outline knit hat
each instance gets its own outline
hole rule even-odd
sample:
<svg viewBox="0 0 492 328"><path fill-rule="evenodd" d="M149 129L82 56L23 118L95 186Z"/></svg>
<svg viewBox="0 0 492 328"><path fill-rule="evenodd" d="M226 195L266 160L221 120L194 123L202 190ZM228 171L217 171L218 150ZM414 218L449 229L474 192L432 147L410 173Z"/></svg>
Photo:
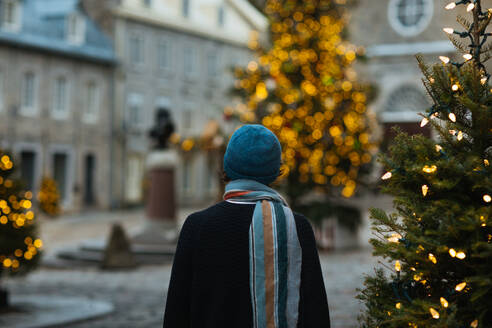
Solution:
<svg viewBox="0 0 492 328"><path fill-rule="evenodd" d="M280 175L281 153L281 146L279 141L275 135L269 130L263 126L259 125L245 125L236 131L232 136L228 144L224 159L224 169L227 176L230 180L245 179L255 180L267 185L273 182Z"/></svg>

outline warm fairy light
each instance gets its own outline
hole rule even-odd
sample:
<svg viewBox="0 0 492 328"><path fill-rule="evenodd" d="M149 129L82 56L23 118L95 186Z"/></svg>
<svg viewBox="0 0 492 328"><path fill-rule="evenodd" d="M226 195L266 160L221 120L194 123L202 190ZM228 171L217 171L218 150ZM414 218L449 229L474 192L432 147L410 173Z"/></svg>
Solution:
<svg viewBox="0 0 492 328"><path fill-rule="evenodd" d="M463 58L468 61L469 60L470 60L474 57L470 54L467 54L463 55Z"/></svg>
<svg viewBox="0 0 492 328"><path fill-rule="evenodd" d="M437 262L437 258L431 253L428 254L428 258L432 263L436 264Z"/></svg>
<svg viewBox="0 0 492 328"><path fill-rule="evenodd" d="M442 29L444 30L443 31L447 33L448 34L452 34L454 33L454 29L452 28L446 27Z"/></svg>
<svg viewBox="0 0 492 328"><path fill-rule="evenodd" d="M388 238L388 241L394 243L398 243L401 238L402 240L402 236L400 234L396 233L395 233L391 235L392 236Z"/></svg>
<svg viewBox="0 0 492 328"><path fill-rule="evenodd" d="M470 325L471 328L477 328L478 326L478 321L477 319L473 321Z"/></svg>
<svg viewBox="0 0 492 328"><path fill-rule="evenodd" d="M399 260L398 259L395 263L395 270L398 272L402 271L401 270L401 264Z"/></svg>
<svg viewBox="0 0 492 328"><path fill-rule="evenodd" d="M485 166L489 166L490 164L488 160L486 159L484 159L484 162Z"/></svg>
<svg viewBox="0 0 492 328"><path fill-rule="evenodd" d="M452 247L449 251L450 256L454 258L454 256L455 258L457 253Z"/></svg>
<svg viewBox="0 0 492 328"><path fill-rule="evenodd" d="M445 308L447 308L449 305L448 301L443 297L440 298L441 305Z"/></svg>
<svg viewBox="0 0 492 328"><path fill-rule="evenodd" d="M387 172L380 178L383 180L387 180L391 178L392 177L392 173L391 172Z"/></svg>
<svg viewBox="0 0 492 328"><path fill-rule="evenodd" d="M429 308L429 310L431 314L434 319L439 319L440 315L439 316L439 312L432 308Z"/></svg>
<svg viewBox="0 0 492 328"><path fill-rule="evenodd" d="M459 131L457 136L457 140L460 141L463 139L463 132L461 131Z"/></svg>
<svg viewBox="0 0 492 328"><path fill-rule="evenodd" d="M422 170L423 172L428 173L432 173L436 172L437 168L436 164L431 166L425 165Z"/></svg>
<svg viewBox="0 0 492 328"><path fill-rule="evenodd" d="M490 203L492 201L492 197L490 195L486 194L483 196L483 200L488 203Z"/></svg>
<svg viewBox="0 0 492 328"><path fill-rule="evenodd" d="M449 63L450 59L449 57L443 56L439 56L439 59L445 64Z"/></svg>
<svg viewBox="0 0 492 328"><path fill-rule="evenodd" d="M467 7L466 11L467 9L467 13L468 12L472 11L475 7L475 4L474 3L470 3Z"/></svg>
<svg viewBox="0 0 492 328"><path fill-rule="evenodd" d="M429 119L427 118L423 118L421 122L420 126L423 127L429 123Z"/></svg>
<svg viewBox="0 0 492 328"><path fill-rule="evenodd" d="M462 260L466 258L466 254L465 253L460 251L460 252L457 253L456 256L458 259Z"/></svg>
<svg viewBox="0 0 492 328"><path fill-rule="evenodd" d="M454 91L458 91L459 87L457 84L453 84L455 85L452 85L452 90Z"/></svg>
<svg viewBox="0 0 492 328"><path fill-rule="evenodd" d="M481 84L484 85L485 85L487 81L487 77L482 77L481 80Z"/></svg>
<svg viewBox="0 0 492 328"><path fill-rule="evenodd" d="M403 303L400 302L396 303L395 307L398 309L401 309L402 305L402 304Z"/></svg>
<svg viewBox="0 0 492 328"><path fill-rule="evenodd" d="M442 151L443 148L441 148L443 147L437 144L435 147L436 151L438 152Z"/></svg>
<svg viewBox="0 0 492 328"><path fill-rule="evenodd" d="M445 6L445 9L450 10L454 9L456 7L456 3L454 2L453 2L449 3L449 4Z"/></svg>
<svg viewBox="0 0 492 328"><path fill-rule="evenodd" d="M455 287L455 290L459 292L463 290L466 286L467 285L466 282L463 282L459 284Z"/></svg>
<svg viewBox="0 0 492 328"><path fill-rule="evenodd" d="M452 122L456 122L456 115L454 113L450 113L448 116L449 118Z"/></svg>
<svg viewBox="0 0 492 328"><path fill-rule="evenodd" d="M424 197L427 195L429 188L427 185L423 185L421 189L422 189L422 193Z"/></svg>

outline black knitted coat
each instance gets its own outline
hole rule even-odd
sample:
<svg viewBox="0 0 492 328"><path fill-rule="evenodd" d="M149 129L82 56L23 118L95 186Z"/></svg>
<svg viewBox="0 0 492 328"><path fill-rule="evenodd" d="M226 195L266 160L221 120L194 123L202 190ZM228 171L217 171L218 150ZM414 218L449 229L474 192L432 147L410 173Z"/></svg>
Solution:
<svg viewBox="0 0 492 328"><path fill-rule="evenodd" d="M174 260L167 298L164 320L164 328L249 328L253 326L249 279L249 229L254 209L254 204L235 204L223 201L203 211L192 214L186 220L181 231ZM296 225L302 253L301 285L298 328L330 328L327 299L312 227L304 216L295 213Z"/></svg>

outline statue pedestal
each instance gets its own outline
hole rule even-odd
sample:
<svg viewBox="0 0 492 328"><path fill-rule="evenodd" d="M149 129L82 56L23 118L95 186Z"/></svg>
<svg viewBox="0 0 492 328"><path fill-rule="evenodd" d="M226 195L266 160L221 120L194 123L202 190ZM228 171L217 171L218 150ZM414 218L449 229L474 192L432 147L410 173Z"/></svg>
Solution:
<svg viewBox="0 0 492 328"><path fill-rule="evenodd" d="M176 152L171 150L154 150L148 156L146 166L149 185L147 196L146 209L146 218L144 226L141 232L132 238L133 242L139 244L168 244L176 242L178 236L176 214L175 171L178 161L178 157Z"/></svg>

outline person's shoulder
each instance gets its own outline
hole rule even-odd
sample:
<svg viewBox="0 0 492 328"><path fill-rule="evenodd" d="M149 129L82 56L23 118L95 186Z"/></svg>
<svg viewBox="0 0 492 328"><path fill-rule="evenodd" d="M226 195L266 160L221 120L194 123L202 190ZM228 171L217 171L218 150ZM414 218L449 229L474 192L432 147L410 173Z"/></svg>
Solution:
<svg viewBox="0 0 492 328"><path fill-rule="evenodd" d="M190 221L192 223L200 223L207 220L207 219L211 219L236 212L241 212L244 210L242 207L248 208L254 206L249 204L233 204L225 201L221 201L206 208L193 213L188 216L187 221Z"/></svg>

